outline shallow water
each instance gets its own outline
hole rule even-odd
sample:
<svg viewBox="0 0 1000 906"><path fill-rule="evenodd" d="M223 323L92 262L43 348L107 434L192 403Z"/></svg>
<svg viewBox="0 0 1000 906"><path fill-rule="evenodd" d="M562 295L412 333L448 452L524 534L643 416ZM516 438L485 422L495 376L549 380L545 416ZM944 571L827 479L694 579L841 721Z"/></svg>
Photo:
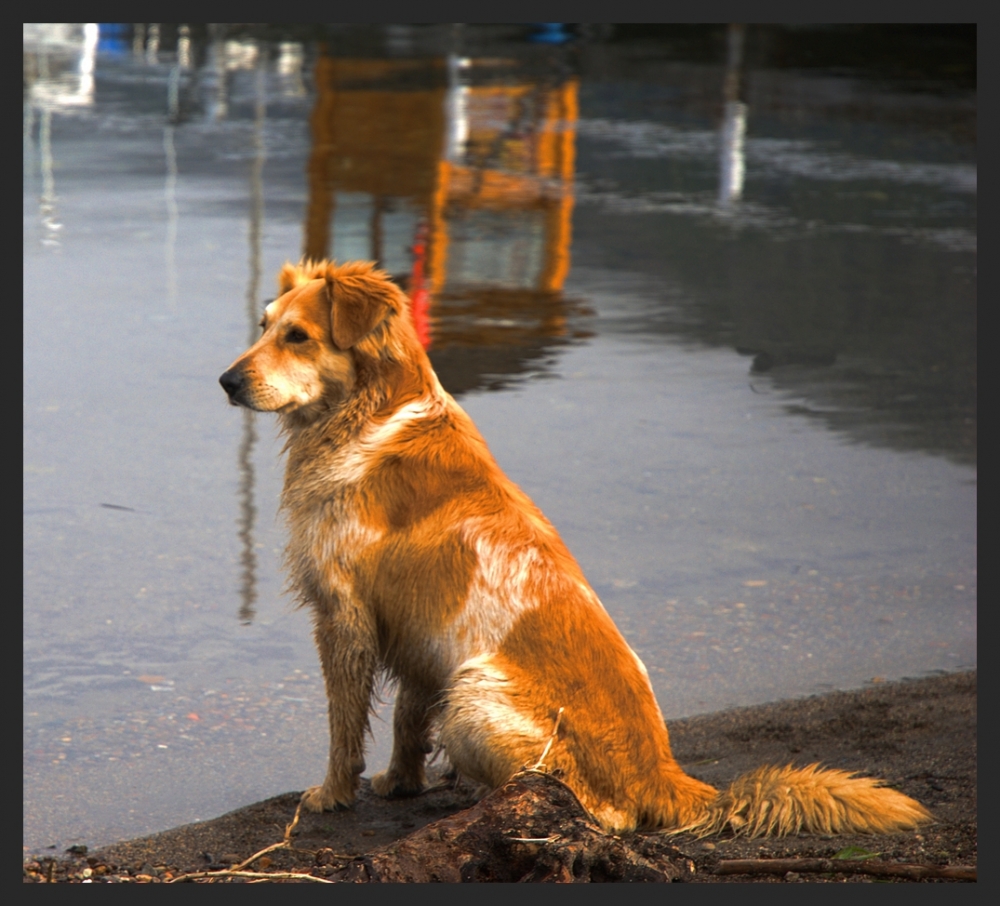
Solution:
<svg viewBox="0 0 1000 906"><path fill-rule="evenodd" d="M304 253L380 259L396 276L428 291L430 352L442 381L474 417L500 463L556 524L617 623L647 665L667 718L976 664L976 114L962 34L896 36L899 52L856 59L868 33L748 31L741 61L726 58L726 30L674 33L593 32L557 47L528 42L522 29L389 28L231 34L200 28L115 33L74 27L25 30L24 177L24 842L30 848L107 842L202 818L321 779L326 758L325 703L307 617L282 596L279 451L272 419L228 407L216 378L250 339L281 262ZM370 771L387 762L389 724L376 719ZM788 50L812 41L819 61L809 69Z"/></svg>

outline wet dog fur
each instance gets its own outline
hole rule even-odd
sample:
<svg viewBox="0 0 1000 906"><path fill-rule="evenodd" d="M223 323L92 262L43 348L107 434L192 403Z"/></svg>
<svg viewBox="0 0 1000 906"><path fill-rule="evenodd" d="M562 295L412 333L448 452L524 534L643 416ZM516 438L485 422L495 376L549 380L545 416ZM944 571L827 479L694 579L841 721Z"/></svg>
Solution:
<svg viewBox="0 0 1000 906"><path fill-rule="evenodd" d="M916 826L931 818L922 805L874 780L820 767L766 767L750 773L722 792L684 773L671 754L666 726L643 665L621 635L556 531L530 499L500 470L471 420L440 384L412 326L408 300L399 288L368 262L337 264L323 261L285 265L279 276L279 296L264 310L262 336L219 378L232 403L278 414L286 437L287 461L282 501L290 535L285 558L291 587L310 612L327 690L330 737L329 766L324 782L302 794L305 807L315 811L351 805L358 789L376 675L384 670L398 683L391 764L371 779L374 792L387 797L418 794L425 785L425 760L436 740L460 775L497 788L523 767L540 764L559 775L606 831L657 828L712 833L728 828L748 834L891 832Z"/></svg>

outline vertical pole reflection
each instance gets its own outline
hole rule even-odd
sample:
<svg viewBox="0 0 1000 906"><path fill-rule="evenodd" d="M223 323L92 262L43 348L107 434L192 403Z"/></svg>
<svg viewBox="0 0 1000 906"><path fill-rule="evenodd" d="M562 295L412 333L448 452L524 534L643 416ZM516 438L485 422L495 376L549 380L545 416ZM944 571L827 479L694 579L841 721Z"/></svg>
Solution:
<svg viewBox="0 0 1000 906"><path fill-rule="evenodd" d="M132 52L134 57L139 58L143 56L146 34L145 23L137 23L133 25L133 35Z"/></svg>
<svg viewBox="0 0 1000 906"><path fill-rule="evenodd" d="M35 124L35 105L29 97L23 101L23 169L26 194L33 196L35 192L35 149L33 135Z"/></svg>
<svg viewBox="0 0 1000 906"><path fill-rule="evenodd" d="M447 59L448 87L446 98L446 119L444 159L452 163L461 163L464 158L465 146L468 136L468 112L469 86L463 82L464 72L470 65L469 59L459 57L456 53L450 53Z"/></svg>
<svg viewBox="0 0 1000 906"><path fill-rule="evenodd" d="M53 161L51 147L51 106L44 102L40 105L39 116L39 162L42 180L42 189L39 201L39 214L43 226L42 245L59 247L58 233L62 225L58 222L56 210L56 200L53 171ZM46 84L50 77L47 48L43 46L38 54L38 83Z"/></svg>
<svg viewBox="0 0 1000 906"><path fill-rule="evenodd" d="M742 196L745 166L744 141L748 106L741 100L742 75L746 26L741 24L729 24L727 36L727 60L723 94L724 104L720 140L720 170L718 203L724 209L731 208Z"/></svg>
<svg viewBox="0 0 1000 906"><path fill-rule="evenodd" d="M257 513L254 498L254 481L255 477L252 454L257 438L255 423L255 412L243 407L243 432L238 454L238 464L240 479L238 492L239 500L239 536L241 544L241 566L240 589L241 601L238 619L245 625L251 624L256 614L255 603L257 599L256 578L257 563L253 531Z"/></svg>
<svg viewBox="0 0 1000 906"><path fill-rule="evenodd" d="M249 278L246 299L246 307L249 324L249 344L254 343L259 318L258 301L261 270L261 240L263 213L263 169L265 161L264 128L266 111L265 78L266 55L263 46L258 46L255 71L255 114L253 138L254 155L250 173L251 204L249 230ZM254 538L254 529L257 511L254 500L254 472L252 452L257 439L254 411L243 409L243 433L238 455L239 485L239 536L241 543L241 600L239 619L243 624L250 624L255 618L257 594L256 581L257 561Z"/></svg>
<svg viewBox="0 0 1000 906"><path fill-rule="evenodd" d="M40 111L39 139L40 163L42 178L42 190L40 200L40 213L44 231L41 241L44 246L56 247L60 245L58 234L63 225L58 221L51 144L51 123L52 111L47 104Z"/></svg>
<svg viewBox="0 0 1000 906"><path fill-rule="evenodd" d="M264 127L266 115L265 76L266 58L262 48L258 48L255 70L255 114L252 144L253 158L250 173L250 187L251 201L249 231L249 245L250 249L249 266L250 272L247 295L247 312L249 323L249 339L252 344L256 339L256 330L260 316L257 306L261 271L261 231L263 216L263 171L266 155L264 140Z"/></svg>
<svg viewBox="0 0 1000 906"><path fill-rule="evenodd" d="M150 24L146 33L146 43L145 47L147 64L156 65L158 62L158 57L160 42L160 24L156 23Z"/></svg>
<svg viewBox="0 0 1000 906"><path fill-rule="evenodd" d="M211 44L209 55L214 76L214 95L207 105L207 114L209 119L219 121L225 119L228 113L227 78L225 40L225 26L220 24L209 24L209 33Z"/></svg>
<svg viewBox="0 0 1000 906"><path fill-rule="evenodd" d="M166 178L164 191L167 216L167 228L165 242L165 266L166 270L168 310L172 314L176 314L177 292L176 265L176 244L178 220L178 208L176 199L177 163L174 135L174 124L177 120L179 83L179 66L175 66L171 72L168 83L168 117L164 132L163 144L166 162Z"/></svg>
<svg viewBox="0 0 1000 906"><path fill-rule="evenodd" d="M386 205L385 197L376 194L373 198L371 224L371 257L378 267L382 267L384 260L384 240L383 215Z"/></svg>
<svg viewBox="0 0 1000 906"><path fill-rule="evenodd" d="M95 23L86 23L84 27L84 43L78 68L79 74L79 83L78 94L81 99L94 97L94 75L96 60L96 55L99 36L99 26Z"/></svg>

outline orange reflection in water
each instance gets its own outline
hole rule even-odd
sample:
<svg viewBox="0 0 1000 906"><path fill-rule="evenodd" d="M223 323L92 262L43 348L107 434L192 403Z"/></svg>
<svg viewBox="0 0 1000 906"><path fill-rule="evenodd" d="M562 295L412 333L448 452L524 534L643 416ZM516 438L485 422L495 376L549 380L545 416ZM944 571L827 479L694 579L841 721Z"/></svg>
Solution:
<svg viewBox="0 0 1000 906"><path fill-rule="evenodd" d="M392 273L410 292L418 325L426 344L440 350L449 346L517 345L565 335L567 307L561 293L569 269L578 81L556 73L525 75L512 61L445 58L393 60L322 57L316 67L317 101L312 117L313 146L309 164L310 195L303 253L310 257L371 257Z"/></svg>

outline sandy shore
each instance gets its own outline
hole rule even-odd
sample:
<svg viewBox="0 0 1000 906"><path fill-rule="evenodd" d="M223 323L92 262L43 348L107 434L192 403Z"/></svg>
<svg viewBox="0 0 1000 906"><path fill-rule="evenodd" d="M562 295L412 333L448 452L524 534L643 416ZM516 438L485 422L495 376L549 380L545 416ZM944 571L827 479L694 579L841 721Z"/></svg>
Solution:
<svg viewBox="0 0 1000 906"><path fill-rule="evenodd" d="M762 763L820 763L878 776L927 805L937 821L919 832L882 837L798 837L764 841L722 837L703 842L680 836L671 841L695 866L689 880L696 882L748 881L771 882L862 880L862 876L803 873L756 876L714 874L721 860L832 856L851 846L876 854L879 861L975 867L977 859L977 673L973 671L910 681L871 685L864 689L723 712L669 723L676 756L689 772L717 786ZM106 847L99 851L25 860L24 881L163 882L183 873L230 867L279 840L295 812L300 791L293 791L210 820ZM415 799L384 801L371 794L366 782L356 807L351 811L302 816L292 852L280 851L255 864L256 869L294 871L334 877L351 859L387 846L429 824L468 808L476 801L471 790L463 786L433 790Z"/></svg>

